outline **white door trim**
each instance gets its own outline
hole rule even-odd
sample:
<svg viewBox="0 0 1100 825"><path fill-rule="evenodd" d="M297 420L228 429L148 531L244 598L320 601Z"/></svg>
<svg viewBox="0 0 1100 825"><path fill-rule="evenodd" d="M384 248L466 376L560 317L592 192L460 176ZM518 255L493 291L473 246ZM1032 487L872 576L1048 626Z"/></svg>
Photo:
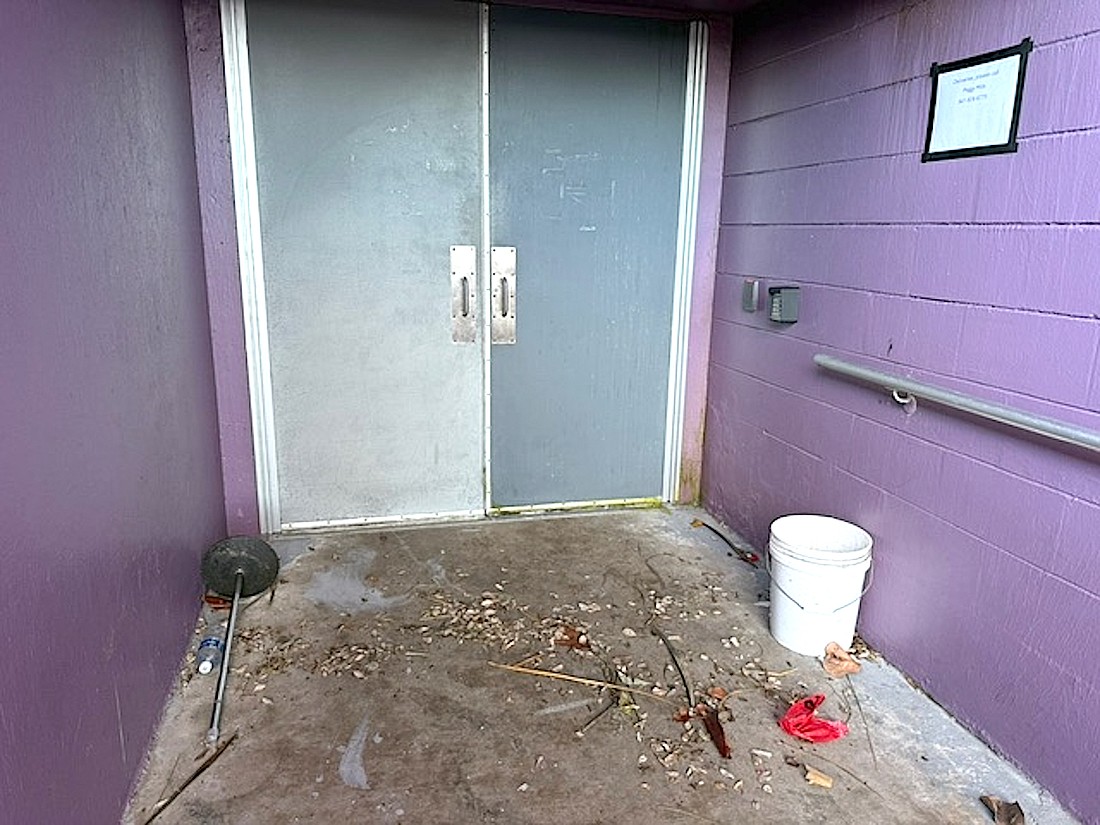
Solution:
<svg viewBox="0 0 1100 825"><path fill-rule="evenodd" d="M220 8L238 248L244 316L245 342L260 530L264 533L278 532L281 524L266 303L257 180L252 100L244 0L220 0Z"/></svg>
<svg viewBox="0 0 1100 825"><path fill-rule="evenodd" d="M678 496L683 455L683 440L692 290L695 262L695 243L697 231L699 184L701 168L709 31L706 22L696 21L689 24L689 34L680 194L675 272L666 420L664 476L662 486L662 499L667 502L674 502Z"/></svg>
<svg viewBox="0 0 1100 825"><path fill-rule="evenodd" d="M480 288L483 398L482 436L483 440L483 507L485 515L492 511L492 468L491 451L492 411L491 397L492 313L490 309L492 300L491 257L492 231L491 216L489 112L490 76L489 56L490 40L490 5L482 2L479 7L480 85L481 224Z"/></svg>

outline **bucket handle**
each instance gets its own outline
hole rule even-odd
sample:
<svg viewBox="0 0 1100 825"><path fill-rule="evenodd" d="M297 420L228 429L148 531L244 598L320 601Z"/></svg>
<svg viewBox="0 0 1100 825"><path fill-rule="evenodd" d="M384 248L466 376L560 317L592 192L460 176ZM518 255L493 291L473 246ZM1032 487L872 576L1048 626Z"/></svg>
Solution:
<svg viewBox="0 0 1100 825"><path fill-rule="evenodd" d="M873 584L874 570L873 556L870 561L868 569L867 582L859 596L845 604L833 609L830 613L834 613L844 609L860 601ZM766 553L765 560L765 569L771 579L772 583L793 603L801 610L808 610L804 606L795 599L781 586L772 573L771 564L771 553L770 550Z"/></svg>

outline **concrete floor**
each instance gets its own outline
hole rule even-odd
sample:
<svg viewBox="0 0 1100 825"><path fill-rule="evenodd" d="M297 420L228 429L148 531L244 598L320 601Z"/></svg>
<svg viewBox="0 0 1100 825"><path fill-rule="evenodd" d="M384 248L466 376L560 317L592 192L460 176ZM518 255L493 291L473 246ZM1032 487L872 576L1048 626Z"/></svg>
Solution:
<svg viewBox="0 0 1100 825"><path fill-rule="evenodd" d="M633 511L423 527L316 534L277 541L284 564L274 600L260 599L241 615L222 731L239 735L211 767L157 816L156 823L509 823L892 823L991 823L978 797L985 793L1020 802L1030 825L1074 822L1050 797L973 738L887 664L869 660L851 681L828 679L817 660L785 651L767 633L766 576L733 557L714 534L689 526L697 510ZM192 675L191 654L169 704L144 776L124 822L144 823L154 805L193 771L208 725L215 678ZM813 746L788 737L775 723L792 698L817 692L828 695L820 715L849 720L851 734L838 742ZM668 637L698 697L730 691L720 706L732 756L721 758L699 722L673 720L686 694L654 625ZM493 668L490 661L528 666L635 687L633 695ZM831 790L806 784L803 765L813 766L835 779ZM585 633L592 650L568 648L570 628ZM606 700L612 707L578 734Z"/></svg>

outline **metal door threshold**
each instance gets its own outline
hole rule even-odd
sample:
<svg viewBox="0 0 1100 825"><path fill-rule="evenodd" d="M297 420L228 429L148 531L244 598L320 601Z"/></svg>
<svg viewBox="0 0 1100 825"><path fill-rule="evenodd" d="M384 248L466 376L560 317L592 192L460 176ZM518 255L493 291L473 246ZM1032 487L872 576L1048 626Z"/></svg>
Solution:
<svg viewBox="0 0 1100 825"><path fill-rule="evenodd" d="M592 511L602 511L616 509L642 509L663 507L669 503L663 499L658 497L649 497L645 498L632 498L567 502L532 505L502 506L490 508L490 516L509 516Z"/></svg>
<svg viewBox="0 0 1100 825"><path fill-rule="evenodd" d="M485 521L491 519L540 516L559 514L580 514L590 512L604 512L612 510L653 509L668 506L669 502L657 497L563 502L534 505L524 505L493 507L486 513L479 511L459 511L325 520L306 522L294 522L281 525L280 530L272 535L283 536L361 528L390 528L439 525Z"/></svg>

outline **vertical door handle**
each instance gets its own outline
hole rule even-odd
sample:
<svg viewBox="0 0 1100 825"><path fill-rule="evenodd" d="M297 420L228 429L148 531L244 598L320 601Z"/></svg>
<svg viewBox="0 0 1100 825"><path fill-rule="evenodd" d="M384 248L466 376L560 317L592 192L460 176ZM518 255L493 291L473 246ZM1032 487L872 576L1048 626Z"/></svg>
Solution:
<svg viewBox="0 0 1100 825"><path fill-rule="evenodd" d="M514 344L516 340L516 247L493 247L490 251L490 262L492 290L491 341L495 344Z"/></svg>
<svg viewBox="0 0 1100 825"><path fill-rule="evenodd" d="M450 247L451 307L451 322L452 342L457 343L474 343L476 339L476 268L477 258L476 247L471 244Z"/></svg>

